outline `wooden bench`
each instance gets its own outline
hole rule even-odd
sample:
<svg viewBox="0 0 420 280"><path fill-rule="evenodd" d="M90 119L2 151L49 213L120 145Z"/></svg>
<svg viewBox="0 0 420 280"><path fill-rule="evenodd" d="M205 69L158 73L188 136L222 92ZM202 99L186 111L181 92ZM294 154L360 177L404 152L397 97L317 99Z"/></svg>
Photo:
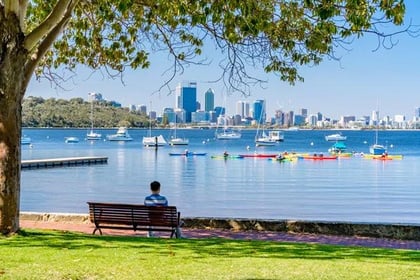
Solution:
<svg viewBox="0 0 420 280"><path fill-rule="evenodd" d="M102 229L138 230L146 230L171 232L170 237L180 238L180 214L175 206L149 206L134 204L108 203L92 202L87 202L89 206L89 213L90 221L96 225L93 234L95 234L97 230L102 235Z"/></svg>

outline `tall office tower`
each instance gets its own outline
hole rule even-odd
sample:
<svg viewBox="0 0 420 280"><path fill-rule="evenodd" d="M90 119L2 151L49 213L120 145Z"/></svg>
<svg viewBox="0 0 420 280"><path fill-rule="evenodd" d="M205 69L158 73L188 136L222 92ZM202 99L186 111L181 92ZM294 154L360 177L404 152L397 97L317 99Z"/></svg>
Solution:
<svg viewBox="0 0 420 280"><path fill-rule="evenodd" d="M243 118L245 117L245 102L243 101L238 101L236 105L236 114L239 115Z"/></svg>
<svg viewBox="0 0 420 280"><path fill-rule="evenodd" d="M265 122L266 118L266 114L265 101L263 100L256 100L253 105L253 110L254 114L253 117L257 122L261 124Z"/></svg>
<svg viewBox="0 0 420 280"><path fill-rule="evenodd" d="M418 108L415 108L415 114L414 115L415 119L419 119L420 117L420 107L416 107Z"/></svg>
<svg viewBox="0 0 420 280"><path fill-rule="evenodd" d="M280 126L284 125L284 112L283 114L282 110L276 110L275 113L275 123L276 125L280 125Z"/></svg>
<svg viewBox="0 0 420 280"><path fill-rule="evenodd" d="M318 121L322 121L323 119L323 114L319 112L317 113Z"/></svg>
<svg viewBox="0 0 420 280"><path fill-rule="evenodd" d="M244 102L244 117L249 117L250 115L250 106L249 102Z"/></svg>
<svg viewBox="0 0 420 280"><path fill-rule="evenodd" d="M156 120L157 116L157 115L156 111L149 111L149 118L152 120Z"/></svg>
<svg viewBox="0 0 420 280"><path fill-rule="evenodd" d="M205 93L205 108L204 108L206 112L214 111L214 93L212 89L210 87Z"/></svg>
<svg viewBox="0 0 420 280"><path fill-rule="evenodd" d="M294 112L292 111L288 111L290 112L285 113L284 118L284 125L286 125L288 127L293 126L295 125L294 120Z"/></svg>
<svg viewBox="0 0 420 280"><path fill-rule="evenodd" d="M371 125L378 125L379 123L379 111L372 111L371 118Z"/></svg>
<svg viewBox="0 0 420 280"><path fill-rule="evenodd" d="M306 118L307 116L308 118L308 109L302 108L301 111L301 115Z"/></svg>
<svg viewBox="0 0 420 280"><path fill-rule="evenodd" d="M189 123L191 122L191 113L196 111L197 109L197 83L195 82L186 82L188 83L183 83L178 85L176 89L176 107L180 109L184 109L186 114L186 118L184 122Z"/></svg>
<svg viewBox="0 0 420 280"><path fill-rule="evenodd" d="M139 112L142 114L147 114L147 106L142 104L142 105L139 106Z"/></svg>

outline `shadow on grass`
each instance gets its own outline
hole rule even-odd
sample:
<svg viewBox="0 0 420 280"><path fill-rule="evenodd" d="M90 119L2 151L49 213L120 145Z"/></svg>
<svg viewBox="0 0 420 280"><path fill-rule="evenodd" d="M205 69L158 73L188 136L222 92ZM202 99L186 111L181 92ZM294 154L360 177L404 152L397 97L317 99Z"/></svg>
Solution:
<svg viewBox="0 0 420 280"><path fill-rule="evenodd" d="M77 250L96 249L102 249L141 250L142 254L167 255L169 250L173 252L181 251L185 254L193 254L195 258L217 257L242 258L248 257L257 258L263 258L267 257L274 258L325 259L353 259L358 260L362 258L371 260L390 259L402 261L420 261L420 251L387 249L331 245L308 244L304 243L265 241L231 240L218 238L200 239L183 239L149 238L126 236L95 236L72 232L45 230L22 230L19 234L9 237L0 237L0 244L2 248L13 247L40 247Z"/></svg>

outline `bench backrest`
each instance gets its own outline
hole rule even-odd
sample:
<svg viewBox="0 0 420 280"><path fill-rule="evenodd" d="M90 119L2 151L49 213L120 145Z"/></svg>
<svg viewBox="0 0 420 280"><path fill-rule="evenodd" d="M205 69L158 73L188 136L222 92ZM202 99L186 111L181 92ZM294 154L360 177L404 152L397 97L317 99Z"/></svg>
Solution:
<svg viewBox="0 0 420 280"><path fill-rule="evenodd" d="M179 215L175 206L149 206L134 204L106 203L87 202L89 205L90 221L96 224L101 223L132 225L145 226L149 225L158 226L165 226L176 227L179 223Z"/></svg>

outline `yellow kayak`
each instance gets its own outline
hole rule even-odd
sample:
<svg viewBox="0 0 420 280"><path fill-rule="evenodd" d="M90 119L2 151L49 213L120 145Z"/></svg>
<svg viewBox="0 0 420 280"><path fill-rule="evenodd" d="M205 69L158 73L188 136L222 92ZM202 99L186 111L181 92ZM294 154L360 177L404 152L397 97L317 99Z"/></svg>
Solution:
<svg viewBox="0 0 420 280"><path fill-rule="evenodd" d="M387 160L399 160L403 159L403 155L378 155L366 154L362 156L365 158L368 159Z"/></svg>

